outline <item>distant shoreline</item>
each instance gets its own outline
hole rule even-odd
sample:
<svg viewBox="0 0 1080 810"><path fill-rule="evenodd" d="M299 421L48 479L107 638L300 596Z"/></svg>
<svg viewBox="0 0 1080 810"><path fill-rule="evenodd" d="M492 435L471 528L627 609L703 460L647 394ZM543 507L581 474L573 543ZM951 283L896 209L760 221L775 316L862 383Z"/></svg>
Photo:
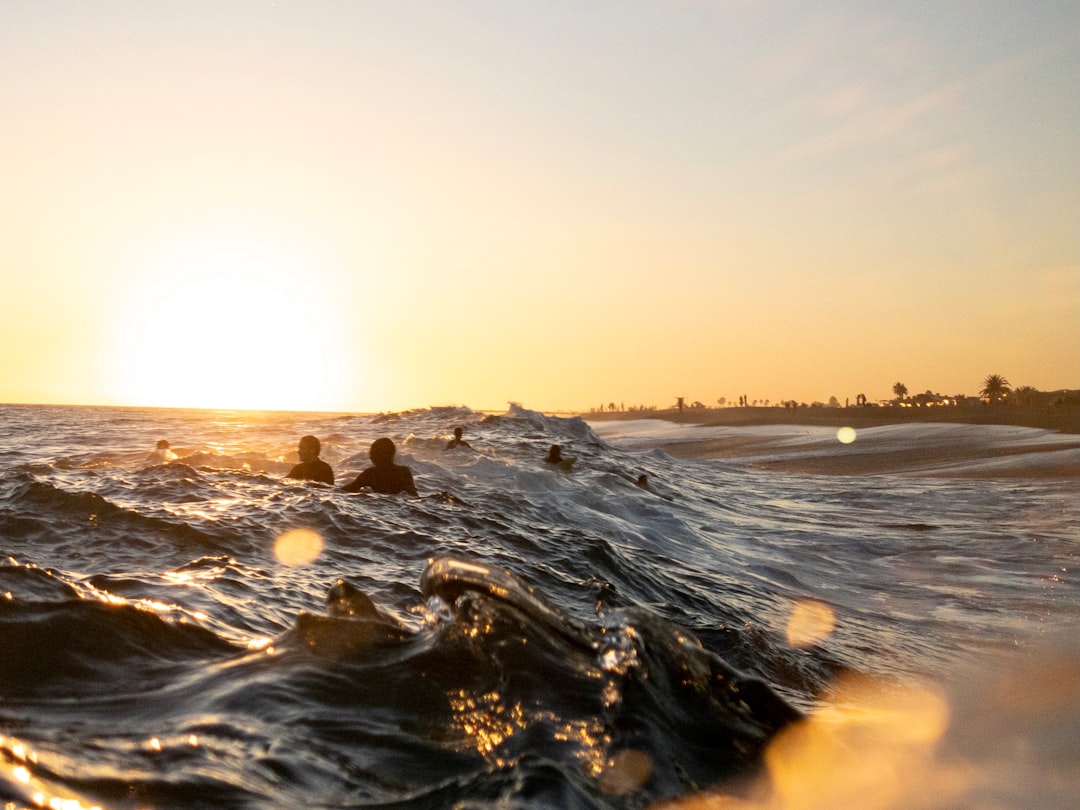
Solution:
<svg viewBox="0 0 1080 810"><path fill-rule="evenodd" d="M822 453L820 443L796 447L774 436L757 434L715 436L704 430L700 439L684 436L676 440L658 440L655 446L675 458L729 460L761 469L803 474L868 475L900 472L971 477L1080 478L1076 454L1080 449L1080 437L1028 441L1012 446L1007 443L981 441L955 433L921 442L917 446L898 447L887 441L858 442L842 452L838 443L831 452ZM833 428L850 427L858 431L881 426L940 423L1009 426L1043 429L1071 437L1080 433L1080 407L1055 409L1003 405L956 408L903 409L899 408L740 408L610 412L581 414L589 422L653 419L695 427L814 426ZM1007 458L1023 455L1024 463L1008 463Z"/></svg>
<svg viewBox="0 0 1080 810"><path fill-rule="evenodd" d="M865 428L889 425L925 423L950 423L1017 426L1051 430L1069 434L1080 434L1080 407L1074 404L1053 408L1042 405L1028 407L1010 404L961 407L905 408L897 407L814 407L791 409L768 407L695 408L655 410L629 410L579 413L587 421L655 419L681 424L707 426L814 425L819 426Z"/></svg>

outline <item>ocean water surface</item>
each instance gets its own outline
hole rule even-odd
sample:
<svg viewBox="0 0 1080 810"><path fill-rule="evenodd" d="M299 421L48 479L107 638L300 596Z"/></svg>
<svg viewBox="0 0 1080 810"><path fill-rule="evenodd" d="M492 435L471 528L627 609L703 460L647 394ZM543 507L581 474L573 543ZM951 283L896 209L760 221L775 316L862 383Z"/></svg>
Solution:
<svg viewBox="0 0 1080 810"><path fill-rule="evenodd" d="M679 459L659 448L702 433L660 422L596 422L547 416L515 406L498 416L445 407L371 416L0 405L0 797L7 807L235 808L1010 807L1073 807L1080 790L1079 478L1050 473L1023 449L1056 441L1044 431L915 425L876 429L853 444L907 452L959 442L983 450L975 462L930 461L913 471L852 475L782 471L770 465L795 453L823 460L847 450L828 432L725 428L711 438L738 447L723 458ZM302 434L317 435L341 486L366 467L369 443L388 435L414 473L420 497L374 495L286 479ZM576 461L567 468L543 463L552 443ZM463 426L471 448L444 449L454 426ZM164 437L178 458L164 462L151 451Z"/></svg>

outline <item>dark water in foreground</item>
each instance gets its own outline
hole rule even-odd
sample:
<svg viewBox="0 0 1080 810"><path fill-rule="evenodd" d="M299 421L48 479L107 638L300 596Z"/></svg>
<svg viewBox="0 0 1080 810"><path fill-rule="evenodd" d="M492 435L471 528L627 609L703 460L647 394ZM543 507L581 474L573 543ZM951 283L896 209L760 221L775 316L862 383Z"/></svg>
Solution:
<svg viewBox="0 0 1080 810"><path fill-rule="evenodd" d="M1080 789L1080 587L1076 574L1080 520L1077 479L890 475L858 478L769 472L734 462L676 460L648 447L644 438L603 440L584 422L515 409L496 417L451 408L372 416L0 406L0 798L13 807L560 807L641 807L681 797L708 807L1071 807ZM415 475L421 498L353 494L283 479L304 433L317 434L341 485L365 467L369 442L388 434ZM541 463L552 442L578 460L569 472ZM157 439L169 438L180 459L163 465L147 458ZM463 425L474 450L442 450L454 425ZM633 484L646 470L651 490Z"/></svg>

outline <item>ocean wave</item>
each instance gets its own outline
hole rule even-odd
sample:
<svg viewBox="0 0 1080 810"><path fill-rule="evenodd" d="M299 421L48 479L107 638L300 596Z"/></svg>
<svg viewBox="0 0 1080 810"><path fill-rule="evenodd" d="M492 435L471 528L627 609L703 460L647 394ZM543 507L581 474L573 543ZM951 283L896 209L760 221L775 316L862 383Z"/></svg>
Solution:
<svg viewBox="0 0 1080 810"><path fill-rule="evenodd" d="M0 795L26 803L30 785L45 795L118 806L192 807L381 806L637 807L706 790L750 803L745 780L770 779L773 753L799 728L828 713L850 679L868 679L882 689L951 676L960 666L1005 661L1080 618L1074 527L1080 515L1069 478L935 476L935 469L868 475L824 475L756 464L762 453L725 436L745 458L680 458L666 431L620 438L579 418L552 417L517 406L495 416L453 407L374 416L176 412L105 409L6 409L0 405L0 444L8 450L0 477L0 537L9 556L0 570ZM339 488L284 479L300 435L317 434L341 484L367 465L370 442L388 435L416 477L420 497L350 495ZM1001 447L1047 454L1045 437L964 431L985 459L1020 464ZM766 454L844 457L834 436L774 432ZM904 430L856 439L907 453L961 435L932 429L929 442ZM179 449L176 463L147 462L148 449L164 435ZM551 443L578 459L570 471L542 461ZM462 425L472 449L444 450L453 427ZM305 539L304 554L281 554L279 546L294 531Z"/></svg>

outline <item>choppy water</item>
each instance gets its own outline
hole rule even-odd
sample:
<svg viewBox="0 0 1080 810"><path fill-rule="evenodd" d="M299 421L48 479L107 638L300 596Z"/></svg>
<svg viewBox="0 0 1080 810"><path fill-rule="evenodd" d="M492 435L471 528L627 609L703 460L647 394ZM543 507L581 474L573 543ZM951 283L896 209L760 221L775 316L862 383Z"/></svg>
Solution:
<svg viewBox="0 0 1080 810"><path fill-rule="evenodd" d="M1080 620L1078 479L914 474L864 477L784 474L737 461L677 460L657 450L644 427L556 418L516 408L496 417L452 408L373 416L0 406L0 797L14 807L641 807L710 790L707 807L1070 807L1080 789ZM370 441L389 435L414 473L421 498L355 494L283 478L305 433L317 435L341 485L366 466ZM552 442L578 460L569 471L542 463ZM169 439L179 459L163 465L149 456L157 439ZM443 450L453 426L462 424L473 449ZM890 441L917 443L923 425L890 430ZM975 428L974 441L1002 442L992 428ZM372 599L374 611L347 586L333 590L340 577Z"/></svg>

